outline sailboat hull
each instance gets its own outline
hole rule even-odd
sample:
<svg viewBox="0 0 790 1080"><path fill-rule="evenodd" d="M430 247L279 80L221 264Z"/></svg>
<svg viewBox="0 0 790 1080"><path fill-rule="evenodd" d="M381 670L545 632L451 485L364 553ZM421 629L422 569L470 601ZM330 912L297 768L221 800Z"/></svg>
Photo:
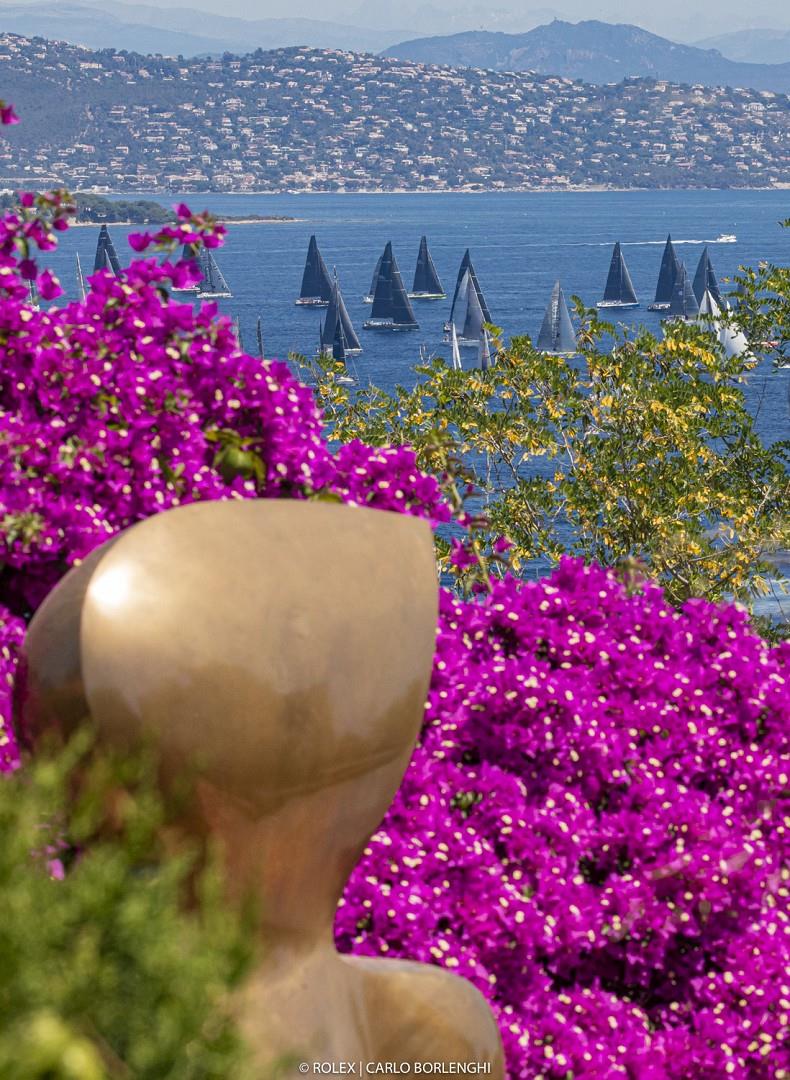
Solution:
<svg viewBox="0 0 790 1080"><path fill-rule="evenodd" d="M418 323L402 324L396 324L390 320L382 319L380 320L372 319L363 323L363 328L368 330L385 331L408 331L420 329Z"/></svg>
<svg viewBox="0 0 790 1080"><path fill-rule="evenodd" d="M648 311L668 311L670 307L670 302L661 302L655 303L655 302L648 305L647 308Z"/></svg>
<svg viewBox="0 0 790 1080"><path fill-rule="evenodd" d="M199 299L226 298L231 298L233 294L229 291L209 292L199 292L196 294Z"/></svg>
<svg viewBox="0 0 790 1080"><path fill-rule="evenodd" d="M442 300L446 299L446 293L409 292L407 295L410 299L425 300Z"/></svg>
<svg viewBox="0 0 790 1080"><path fill-rule="evenodd" d="M619 301L599 301L596 305L597 308L602 309L621 309L634 308L639 306L639 302Z"/></svg>
<svg viewBox="0 0 790 1080"><path fill-rule="evenodd" d="M325 300L319 297L300 297L295 300L295 305L299 306L320 307L325 308L329 306L329 300Z"/></svg>
<svg viewBox="0 0 790 1080"><path fill-rule="evenodd" d="M180 288L172 287L170 291L173 293L186 294L190 294L194 295L198 294L199 290L197 286L185 288Z"/></svg>

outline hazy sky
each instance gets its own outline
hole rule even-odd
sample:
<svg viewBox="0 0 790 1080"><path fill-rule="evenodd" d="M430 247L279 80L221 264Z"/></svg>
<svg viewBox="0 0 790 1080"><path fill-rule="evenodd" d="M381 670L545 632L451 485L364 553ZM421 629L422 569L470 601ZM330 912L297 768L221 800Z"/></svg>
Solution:
<svg viewBox="0 0 790 1080"><path fill-rule="evenodd" d="M634 23L675 40L693 41L747 28L774 28L790 30L790 3L784 0L694 0L591 0L425 0L258 0L157 0L154 8L154 0L88 0L110 11L117 2L152 10L193 8L217 15L250 18L285 18L302 17L327 20L380 29L408 30L415 36L421 33L449 33L465 29L483 28L519 32L558 17L576 21L587 18ZM13 0L14 3L36 3L40 0Z"/></svg>
<svg viewBox="0 0 790 1080"><path fill-rule="evenodd" d="M503 29L526 29L555 17L572 19L597 18L613 22L630 22L668 34L674 27L677 37L701 38L749 27L790 27L790 5L784 0L714 0L659 0L604 0L598 3L587 0L461 0L398 0L297 0L160 0L161 7L197 8L219 14L256 18L298 16L380 26L413 27L422 20L431 21L449 15L472 26L497 26Z"/></svg>

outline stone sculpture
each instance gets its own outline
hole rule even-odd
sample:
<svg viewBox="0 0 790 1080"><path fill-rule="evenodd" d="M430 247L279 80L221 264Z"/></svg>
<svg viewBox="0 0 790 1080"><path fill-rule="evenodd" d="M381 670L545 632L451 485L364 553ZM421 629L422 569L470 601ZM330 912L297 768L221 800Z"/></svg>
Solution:
<svg viewBox="0 0 790 1080"><path fill-rule="evenodd" d="M121 749L152 733L161 754L163 783L194 766L198 774L190 829L218 838L224 851L228 892L237 898L254 889L262 906L262 959L238 1006L261 1076L269 1076L272 1063L290 1056L292 1075L312 1074L328 1063L337 1071L418 1073L458 1062L496 1078L504 1073L497 1025L481 995L470 984L436 967L394 960L339 956L333 945L333 916L345 882L398 787L417 736L430 674L437 612L437 584L430 529L424 521L401 515L326 504L267 500L195 504L162 513L122 532L69 573L31 622L26 644L19 723L31 735L54 728L67 732L89 714L103 740Z"/></svg>

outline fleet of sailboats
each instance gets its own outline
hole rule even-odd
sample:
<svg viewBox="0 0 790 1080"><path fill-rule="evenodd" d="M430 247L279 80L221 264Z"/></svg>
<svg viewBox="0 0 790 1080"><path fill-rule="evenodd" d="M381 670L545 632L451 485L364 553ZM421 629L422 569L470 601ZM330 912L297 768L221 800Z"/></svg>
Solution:
<svg viewBox="0 0 790 1080"><path fill-rule="evenodd" d="M703 249L692 281L668 234L664 245L654 299L647 309L666 312L667 317L712 327L726 356L739 355L748 349L748 342L731 317L728 303L722 294L706 243ZM376 262L369 295L363 301L372 304L371 316L363 323L363 329L399 331L419 329L410 300L439 300L446 296L428 246L427 236L421 236L411 292L406 292L390 241ZM487 371L497 362L490 326L493 321L468 248L459 267L448 320L444 325L445 341L450 347L451 367L463 371L463 350L476 349L474 366ZM315 236L310 237L300 291L295 304L328 309L321 323L318 354L347 365L347 359L363 349L343 298L336 271L330 276ZM577 336L560 281L555 282L536 342L537 349L548 354L567 357L577 353ZM640 304L619 241L614 244L603 295L596 307L604 309L632 308ZM181 257L197 259L201 276L198 285L172 290L194 293L197 298L219 298L233 295L212 252L202 246L196 252L187 244ZM122 274L121 264L106 224L99 229L93 270ZM79 295L85 299L88 289L78 253L75 257ZM261 318L257 318L256 347L261 360L265 356ZM241 346L241 327L236 319L236 333ZM31 284L31 304L39 303ZM348 371L340 381L354 382Z"/></svg>

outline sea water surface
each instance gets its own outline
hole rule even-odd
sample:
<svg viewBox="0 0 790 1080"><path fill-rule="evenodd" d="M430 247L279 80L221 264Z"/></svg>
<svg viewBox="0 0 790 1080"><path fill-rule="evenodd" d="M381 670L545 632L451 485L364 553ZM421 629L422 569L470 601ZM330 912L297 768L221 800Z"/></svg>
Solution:
<svg viewBox="0 0 790 1080"><path fill-rule="evenodd" d="M328 268L336 267L345 301L365 351L352 359L360 381L391 389L398 384L412 386L420 351L449 355L442 338L460 260L468 246L493 319L507 337L525 333L535 338L555 279L559 279L568 299L575 294L590 306L601 298L614 242L620 240L641 307L604 316L660 332L661 315L645 310L653 298L663 246L669 232L692 278L705 242L723 290L740 265L755 265L762 260L790 264L790 232L778 224L790 215L790 191L738 191L684 191L439 194L151 195L166 205L185 200L195 210L209 209L218 215L289 215L295 221L230 225L226 245L215 254L234 296L218 302L220 310L238 319L245 349L256 353L255 323L261 317L266 356L286 358L289 352L315 354L323 310L295 306L310 234L315 234ZM371 308L361 301L369 288L374 265L386 242L391 239L406 289L410 289L421 234L425 234L448 300L413 302L420 330L397 333L366 331L361 327ZM790 437L790 369L776 370L766 362L750 375L746 394L761 437L767 443ZM68 293L76 295L75 254L78 250L86 274L92 269L98 226L69 230L50 260ZM124 238L135 228L115 227L110 230L122 261L131 255ZM722 234L735 234L735 243L716 242ZM474 351L465 353L465 363L474 364Z"/></svg>
<svg viewBox="0 0 790 1080"><path fill-rule="evenodd" d="M220 310L238 318L246 350L256 352L255 326L261 316L266 356L286 358L290 351L314 355L324 310L296 306L309 236L314 232L329 269L337 268L341 289L365 351L353 360L360 379L390 390L396 384L412 385L420 352L450 354L441 337L462 255L468 246L494 321L509 336L526 333L535 338L555 279L560 279L567 299L575 294L591 306L602 296L614 241L620 240L641 307L604 316L660 331L660 314L645 310L653 298L663 246L669 232L691 276L706 242L722 288L740 265L755 265L761 260L790 263L790 232L778 224L790 214L790 191L649 191L609 192L450 194L183 195L194 209L208 209L219 215L289 215L296 221L231 225L225 246L215 254L234 296L218 302ZM413 301L420 330L397 333L361 330L371 308L361 301L369 288L374 265L386 242L391 240L405 286L410 290L420 237L424 232L448 297L447 301ZM750 376L749 397L762 437L768 441L786 437L790 430L790 370L774 372L768 364ZM79 251L85 273L92 269L98 226L68 231L50 260L69 294L75 295L74 252ZM131 229L118 226L110 230L122 261L131 254L124 240ZM721 234L736 234L736 243L716 243ZM166 204L182 197L151 196ZM474 352L465 351L465 362L474 363Z"/></svg>

